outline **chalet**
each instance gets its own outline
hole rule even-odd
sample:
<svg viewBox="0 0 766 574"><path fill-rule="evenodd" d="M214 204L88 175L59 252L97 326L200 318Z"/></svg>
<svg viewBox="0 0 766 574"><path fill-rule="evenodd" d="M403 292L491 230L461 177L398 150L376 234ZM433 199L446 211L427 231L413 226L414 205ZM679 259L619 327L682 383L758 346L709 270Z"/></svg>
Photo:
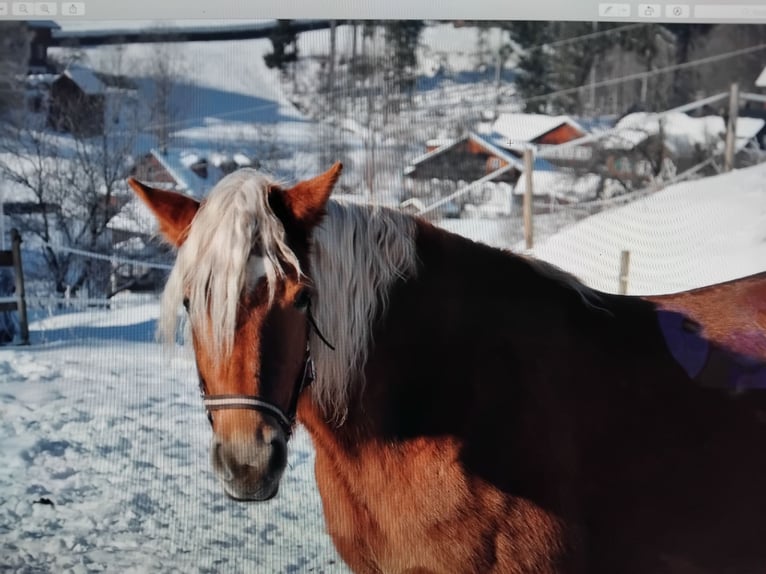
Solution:
<svg viewBox="0 0 766 574"><path fill-rule="evenodd" d="M532 145L540 153L544 153L551 163L560 167L577 167L590 161L593 153L589 144L570 145L589 134L588 131L571 117L563 115L557 116L550 116L543 114L513 113L502 113L489 128L487 135L497 141L504 148L518 156L522 154L524 148Z"/></svg>
<svg viewBox="0 0 766 574"><path fill-rule="evenodd" d="M543 145L558 145L578 139L587 135L587 131L569 116L550 116L542 114L514 113L502 113L492 125L492 132L502 140L504 147L510 148L517 145L533 144L538 146Z"/></svg>
<svg viewBox="0 0 766 574"><path fill-rule="evenodd" d="M689 169L707 159L714 153L722 153L725 139L726 125L723 117L716 115L693 117L680 112L661 115L653 113L639 112L625 116L600 140L597 155L607 177L622 181L634 187L644 185L654 177L672 177L675 173ZM738 153L750 146L757 146L757 139L764 127L764 119L740 117L736 126L735 148Z"/></svg>
<svg viewBox="0 0 766 574"><path fill-rule="evenodd" d="M48 123L50 127L58 131L71 132L83 135L95 135L103 132L106 96L106 86L90 69L79 66L70 66L51 83L48 107Z"/></svg>
<svg viewBox="0 0 766 574"><path fill-rule="evenodd" d="M521 204L523 189L518 183L523 172L523 163L520 157L501 146L498 141L474 132L469 132L462 137L449 141L444 141L437 147L431 147L430 151L413 160L404 170L406 192L410 199L409 204L425 204L447 196L479 180L484 180L467 194L455 199L454 205L442 211L442 215L457 216L466 206L487 204L504 205L504 209L495 210L497 215L507 215L517 206ZM556 167L546 160L536 159L534 165L534 177L538 177L558 171ZM550 187L540 186L534 189L535 202L546 203L551 201Z"/></svg>
<svg viewBox="0 0 766 574"><path fill-rule="evenodd" d="M257 167L257 162L244 153L227 154L207 151L166 148L162 150L153 149L139 158L131 173L134 177L151 185L184 192L199 198L203 197L226 175L242 167Z"/></svg>

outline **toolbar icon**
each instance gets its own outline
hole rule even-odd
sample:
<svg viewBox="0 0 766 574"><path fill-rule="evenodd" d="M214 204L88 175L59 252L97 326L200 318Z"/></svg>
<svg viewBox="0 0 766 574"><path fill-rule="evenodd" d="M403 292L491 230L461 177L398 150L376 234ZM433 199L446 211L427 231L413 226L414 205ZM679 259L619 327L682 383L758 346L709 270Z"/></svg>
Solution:
<svg viewBox="0 0 766 574"><path fill-rule="evenodd" d="M657 4L639 4L638 9L638 16L644 18L660 18L662 13L661 9L661 5Z"/></svg>
<svg viewBox="0 0 766 574"><path fill-rule="evenodd" d="M38 16L53 16L57 15L58 11L58 7L57 3L53 2L35 2L35 14Z"/></svg>
<svg viewBox="0 0 766 574"><path fill-rule="evenodd" d="M85 16L85 3L81 2L64 2L61 7L62 8L61 12L62 16Z"/></svg>
<svg viewBox="0 0 766 574"><path fill-rule="evenodd" d="M690 5L686 4L670 4L665 6L665 16L668 18L690 18Z"/></svg>
<svg viewBox="0 0 766 574"><path fill-rule="evenodd" d="M33 16L33 2L12 2L12 13L14 16L29 17Z"/></svg>
<svg viewBox="0 0 766 574"><path fill-rule="evenodd" d="M598 7L598 15L602 18L625 18L630 17L631 5L622 3L601 3Z"/></svg>

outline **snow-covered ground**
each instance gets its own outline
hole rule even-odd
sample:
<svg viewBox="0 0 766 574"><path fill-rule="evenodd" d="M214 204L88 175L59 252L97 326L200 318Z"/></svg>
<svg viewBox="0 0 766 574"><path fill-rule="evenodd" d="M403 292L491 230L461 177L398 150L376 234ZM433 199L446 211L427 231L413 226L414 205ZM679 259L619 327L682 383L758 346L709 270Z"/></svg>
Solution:
<svg viewBox="0 0 766 574"><path fill-rule="evenodd" d="M227 499L212 473L208 459L209 429L198 394L193 360L182 350L172 356L153 340L158 304L146 303L115 310L92 310L39 320L31 325L33 344L25 348L0 347L0 572L222 572L347 572L324 530L321 506L313 475L313 451L306 433L300 428L290 445L289 467L277 498L265 503L241 504Z"/></svg>
<svg viewBox="0 0 766 574"><path fill-rule="evenodd" d="M617 292L621 250L630 250L628 294L657 294L681 291L766 271L766 163L705 179L677 184L626 206L600 213L561 231L544 243L534 247L533 254L574 274L591 286L609 292Z"/></svg>

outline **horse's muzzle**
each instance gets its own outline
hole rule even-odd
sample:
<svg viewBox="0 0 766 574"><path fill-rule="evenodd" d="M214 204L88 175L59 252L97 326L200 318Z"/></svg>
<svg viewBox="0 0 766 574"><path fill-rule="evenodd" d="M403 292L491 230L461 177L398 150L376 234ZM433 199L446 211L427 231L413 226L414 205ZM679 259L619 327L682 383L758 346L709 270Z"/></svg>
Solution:
<svg viewBox="0 0 766 574"><path fill-rule="evenodd" d="M226 494L234 500L247 501L263 501L274 497L278 491L279 483L287 463L287 448L286 441L281 432L276 432L269 442L254 437L247 440L236 440L224 441L214 438L211 450L211 460L213 468L223 485Z"/></svg>

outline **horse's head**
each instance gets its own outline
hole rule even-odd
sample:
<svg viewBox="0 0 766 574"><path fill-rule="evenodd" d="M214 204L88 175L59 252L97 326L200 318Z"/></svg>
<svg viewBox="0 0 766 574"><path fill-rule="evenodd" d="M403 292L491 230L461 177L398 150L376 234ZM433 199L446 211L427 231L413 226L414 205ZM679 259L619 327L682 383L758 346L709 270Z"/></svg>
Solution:
<svg viewBox="0 0 766 574"><path fill-rule="evenodd" d="M292 430L299 394L312 379L313 365L308 346L312 292L308 262L312 230L320 221L330 194L342 168L336 163L328 172L286 190L254 170L240 170L224 178L202 203L174 192L153 189L131 178L130 185L154 214L164 237L177 248L177 258L163 294L161 327L166 339L175 335L178 308L185 305L204 401L214 433L211 452L212 464L228 495L241 500L267 500L276 494L287 459L287 441Z"/></svg>

